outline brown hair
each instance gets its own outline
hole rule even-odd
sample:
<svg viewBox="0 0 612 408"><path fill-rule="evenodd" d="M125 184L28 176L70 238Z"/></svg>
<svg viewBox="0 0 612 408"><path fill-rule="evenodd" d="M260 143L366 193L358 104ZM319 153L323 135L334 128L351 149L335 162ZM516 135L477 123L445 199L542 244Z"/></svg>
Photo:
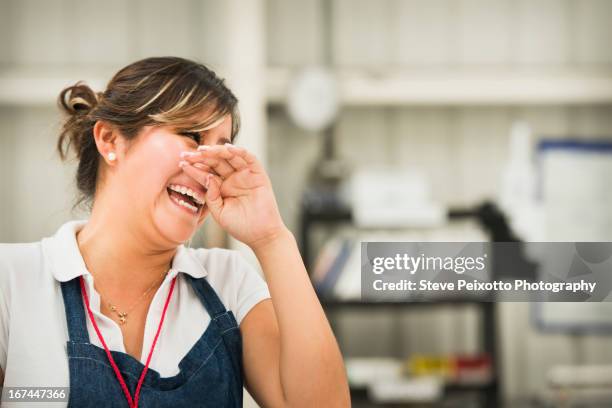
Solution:
<svg viewBox="0 0 612 408"><path fill-rule="evenodd" d="M186 131L199 132L230 113L232 121L231 142L233 143L240 127L237 99L217 75L203 64L177 57L153 57L137 61L119 70L108 84L104 92L95 92L81 81L62 90L58 99L59 108L67 115L60 132L57 149L62 160L66 158L72 144L78 161L76 183L79 193L73 208L86 201L90 210L95 196L100 158L93 134L93 127L98 120L102 120L114 126L127 141L134 140L144 126L155 125L161 126L170 125L180 127Z"/></svg>

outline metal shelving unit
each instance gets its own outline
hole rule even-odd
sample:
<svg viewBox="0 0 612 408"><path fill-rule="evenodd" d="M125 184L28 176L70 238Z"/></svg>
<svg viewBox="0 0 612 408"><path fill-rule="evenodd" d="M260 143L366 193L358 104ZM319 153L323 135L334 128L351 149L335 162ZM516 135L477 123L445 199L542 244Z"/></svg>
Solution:
<svg viewBox="0 0 612 408"><path fill-rule="evenodd" d="M481 317L480 334L482 350L490 356L493 363L493 375L490 383L474 386L453 385L445 388L445 393L454 394L465 392L473 392L479 394L482 407L500 407L499 378L499 357L497 342L496 313L496 303L464 299L403 303L397 302L376 302L340 301L325 299L320 299L323 307L329 312L345 309L381 308L385 307L399 311L409 308L473 305L479 308ZM309 270L311 254L310 236L312 227L317 224L330 225L346 223L352 223L352 217L350 208L335 204L332 199L326 202L319 200L313 201L308 193L304 197L302 205L300 240L300 248L305 264ZM474 218L487 230L492 241L505 242L518 241L506 223L504 215L492 203L484 203L476 208L470 209L451 209L448 215L449 219L464 219ZM367 396L364 389L351 389L351 394L355 404L366 407L377 406L367 400ZM396 405L392 403L389 408Z"/></svg>

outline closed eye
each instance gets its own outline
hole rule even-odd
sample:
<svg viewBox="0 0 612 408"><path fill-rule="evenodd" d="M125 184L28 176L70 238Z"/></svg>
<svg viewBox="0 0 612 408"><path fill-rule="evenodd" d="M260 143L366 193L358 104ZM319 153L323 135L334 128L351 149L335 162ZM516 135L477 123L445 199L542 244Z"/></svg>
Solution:
<svg viewBox="0 0 612 408"><path fill-rule="evenodd" d="M186 136L191 138L199 144L200 140L200 134L197 132L181 132L180 135Z"/></svg>
<svg viewBox="0 0 612 408"><path fill-rule="evenodd" d="M183 132L178 132L179 135L186 136L190 138L195 141L197 142L195 143L202 144L200 141L201 136L200 132L181 131ZM221 145L225 144L226 143L231 143L231 140L225 137L220 137L222 138L219 138L216 144Z"/></svg>

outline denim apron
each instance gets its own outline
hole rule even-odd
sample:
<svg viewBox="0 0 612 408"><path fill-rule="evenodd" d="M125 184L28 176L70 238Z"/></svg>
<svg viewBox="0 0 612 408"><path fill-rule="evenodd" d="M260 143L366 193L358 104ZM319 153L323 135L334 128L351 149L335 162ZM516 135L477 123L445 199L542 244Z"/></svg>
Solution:
<svg viewBox="0 0 612 408"><path fill-rule="evenodd" d="M197 279L184 273L183 275L190 283L211 318L210 324L196 343L179 363L179 373L171 377L161 377L157 371L149 368L140 391L138 407L242 407L243 388L242 367L242 342L239 328L232 312L227 310L205 277ZM104 349L90 343L86 323L86 315L78 277L61 284L69 334L67 349L69 365L70 390L68 407L127 407L128 403ZM133 397L144 365L127 353L111 350L112 355L131 393ZM159 353L162 349L154 351Z"/></svg>

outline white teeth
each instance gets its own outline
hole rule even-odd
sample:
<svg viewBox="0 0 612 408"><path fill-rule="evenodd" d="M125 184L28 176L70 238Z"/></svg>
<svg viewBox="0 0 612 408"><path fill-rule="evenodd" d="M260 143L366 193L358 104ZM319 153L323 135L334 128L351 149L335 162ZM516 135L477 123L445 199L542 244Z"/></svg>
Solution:
<svg viewBox="0 0 612 408"><path fill-rule="evenodd" d="M197 208L193 206L182 200L179 200L179 204L188 208L191 209L194 213L197 212Z"/></svg>
<svg viewBox="0 0 612 408"><path fill-rule="evenodd" d="M175 197L171 197L172 200L176 202L176 203L189 209L195 213L199 212L198 211L198 209L192 205L180 199L176 199Z"/></svg>
<svg viewBox="0 0 612 408"><path fill-rule="evenodd" d="M186 187L177 185L171 185L168 187L172 190L191 196L199 205L203 205L204 203L204 199L200 198L199 195L192 190Z"/></svg>

